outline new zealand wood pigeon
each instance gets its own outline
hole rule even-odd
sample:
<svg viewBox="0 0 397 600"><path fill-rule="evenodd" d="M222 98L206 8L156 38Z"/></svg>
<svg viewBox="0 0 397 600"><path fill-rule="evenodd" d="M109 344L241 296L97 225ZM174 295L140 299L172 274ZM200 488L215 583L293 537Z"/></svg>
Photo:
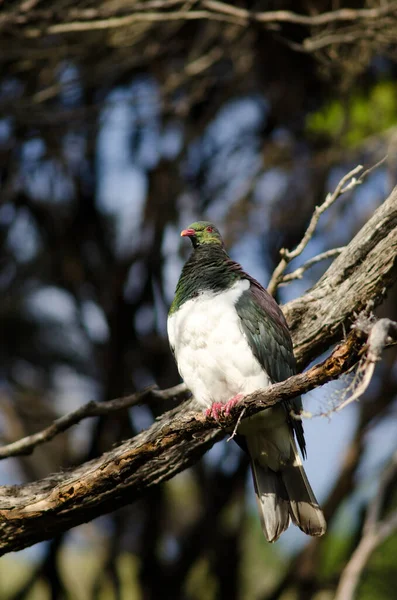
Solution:
<svg viewBox="0 0 397 600"><path fill-rule="evenodd" d="M291 337L283 313L275 301L262 286L229 257L218 229L210 222L196 222L181 232L181 236L190 238L194 251L183 268L168 318L168 336L180 374L198 402L216 419L223 409L227 411L243 396L283 380L297 372ZM238 433L250 455L254 484L262 527L267 540L274 543L292 520L306 534L320 537L326 530L326 522L309 483L296 447L295 436L304 457L306 453L302 422L291 415L301 413L302 403L299 397L292 402L278 404L242 421L238 428Z"/></svg>

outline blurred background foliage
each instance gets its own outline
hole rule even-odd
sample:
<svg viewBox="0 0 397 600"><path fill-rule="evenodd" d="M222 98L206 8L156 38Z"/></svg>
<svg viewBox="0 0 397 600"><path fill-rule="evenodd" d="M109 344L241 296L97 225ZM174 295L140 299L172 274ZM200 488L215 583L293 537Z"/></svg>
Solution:
<svg viewBox="0 0 397 600"><path fill-rule="evenodd" d="M267 24L252 17L255 11L288 10L311 17L345 8L378 8L378 2L308 0L224 3L169 0L82 0L14 0L0 5L0 322L0 431L4 444L39 429L91 399L106 401L154 383L165 389L179 381L166 337L166 315L188 247L180 246L179 231L197 218L214 219L224 234L232 256L265 285L283 247L292 247L300 240L312 212L345 173L360 162L370 167L388 153L388 161L325 216L301 260L348 242L396 184L397 123L396 2L385 3L377 19L330 20L322 25L275 20ZM307 421L308 474L329 518L329 534L311 541L292 529L273 546L267 545L260 531L245 457L233 444L219 443L197 466L147 494L142 500L48 542L0 560L0 599L153 599L331 599L346 564L360 540L366 507L377 492L378 476L396 448L396 352L388 351L364 400L328 420L318 417ZM22 483L89 459L145 427L173 404L139 406L125 413L83 423L26 457L1 462L1 483ZM395 598L397 539L395 533L372 554L357 592L360 600ZM348 381L329 385L305 397L306 407L316 414L329 409ZM302 279L278 290L281 303L302 294L328 266L321 263ZM397 319L395 288L378 313ZM229 14L225 8L253 11L249 19ZM395 506L395 489L390 486L388 503Z"/></svg>

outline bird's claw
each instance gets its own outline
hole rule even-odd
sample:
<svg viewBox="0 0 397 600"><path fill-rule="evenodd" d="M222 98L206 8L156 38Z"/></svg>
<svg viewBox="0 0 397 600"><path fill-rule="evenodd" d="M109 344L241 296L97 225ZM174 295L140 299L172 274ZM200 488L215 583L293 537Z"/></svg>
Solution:
<svg viewBox="0 0 397 600"><path fill-rule="evenodd" d="M223 406L225 415L229 415L234 406L243 398L243 394L237 394L237 395L233 397L224 405Z"/></svg>
<svg viewBox="0 0 397 600"><path fill-rule="evenodd" d="M211 407L205 411L206 417L211 417L218 422L222 416L228 416L235 405L243 398L243 394L238 394L232 398L224 404L217 402L213 403Z"/></svg>
<svg viewBox="0 0 397 600"><path fill-rule="evenodd" d="M218 422L223 412L224 405L221 403L217 402L212 404L210 408L205 411L205 413L207 417L211 417Z"/></svg>

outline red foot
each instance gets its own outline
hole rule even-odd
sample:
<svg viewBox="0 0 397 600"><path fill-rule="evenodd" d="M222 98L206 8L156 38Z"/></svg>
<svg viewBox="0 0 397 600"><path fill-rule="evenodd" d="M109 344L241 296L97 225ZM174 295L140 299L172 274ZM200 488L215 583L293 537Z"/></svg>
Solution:
<svg viewBox="0 0 397 600"><path fill-rule="evenodd" d="M218 421L221 417L225 415L229 415L233 407L243 398L243 394L238 394L230 399L227 403L223 404L218 402L213 403L211 407L205 411L206 416L214 419Z"/></svg>
<svg viewBox="0 0 397 600"><path fill-rule="evenodd" d="M241 394L238 394L229 400L224 406L224 411L226 415L229 415L233 407L243 398L243 394L239 393Z"/></svg>
<svg viewBox="0 0 397 600"><path fill-rule="evenodd" d="M216 420L218 421L223 412L224 406L223 404L218 402L219 403L213 403L211 407L205 411L205 413L207 417L211 417Z"/></svg>

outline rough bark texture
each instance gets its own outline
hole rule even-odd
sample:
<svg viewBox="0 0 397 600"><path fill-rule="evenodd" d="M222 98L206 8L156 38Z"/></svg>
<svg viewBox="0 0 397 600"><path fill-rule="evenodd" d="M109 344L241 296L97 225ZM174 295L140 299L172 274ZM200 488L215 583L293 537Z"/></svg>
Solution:
<svg viewBox="0 0 397 600"><path fill-rule="evenodd" d="M193 463L225 433L214 428L216 424L205 419L202 414L187 412L186 405L166 414L149 429L95 460L84 464L73 470L56 474L37 482L21 486L1 487L0 508L0 554L21 549L131 502L148 488L170 478ZM372 307L379 303L396 277L397 233L397 190L388 198L316 285L307 294L284 307L293 335L299 364L303 366L338 339L342 338L343 328L348 330L355 314L368 306ZM266 391L260 391L247 397L243 403L247 416L265 407L307 391L339 376L357 362L366 339L353 331L325 362ZM241 405L222 425L232 428L241 410Z"/></svg>

